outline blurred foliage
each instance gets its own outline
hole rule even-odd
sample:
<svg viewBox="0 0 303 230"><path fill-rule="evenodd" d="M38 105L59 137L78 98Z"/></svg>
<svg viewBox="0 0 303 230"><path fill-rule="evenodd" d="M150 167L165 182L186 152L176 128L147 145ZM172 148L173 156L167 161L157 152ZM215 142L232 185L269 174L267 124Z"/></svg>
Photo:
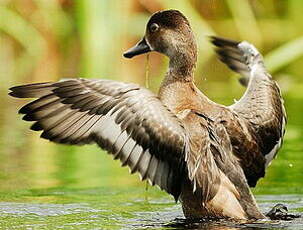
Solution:
<svg viewBox="0 0 303 230"><path fill-rule="evenodd" d="M303 60L303 33L302 28L303 16L300 12L303 8L303 2L299 0L223 0L193 0L189 1L179 0L174 1L164 0L160 1L134 0L127 1L119 0L86 0L1 0L0 4L1 84L2 90L6 90L7 86L25 82L55 80L64 77L74 77L109 78L144 83L144 68L139 68L144 61L144 56L138 57L133 60L124 60L121 55L125 49L132 45L143 35L146 23L151 13L159 10L175 8L183 12L189 19L195 32L199 48L199 64L196 74L198 84L203 87L202 76L206 77L208 81L217 82L229 81L232 73L215 59L213 50L207 39L207 35L214 34L240 40L248 40L257 46L265 55L269 68L278 80L286 75L292 75L289 84L293 83L297 86L302 84L300 73L295 67L300 65ZM166 63L161 55L151 54L151 75L158 84L166 67ZM211 87L206 87L206 91L212 92ZM291 84L284 90L290 90Z"/></svg>
<svg viewBox="0 0 303 230"><path fill-rule="evenodd" d="M128 60L121 57L123 52L139 40L144 33L147 20L153 12L165 9L178 9L188 17L194 30L199 48L199 57L196 78L197 85L211 98L221 103L230 104L234 98L239 98L244 89L238 84L234 74L216 59L213 49L209 43L207 36L215 34L233 39L250 41L264 54L267 65L280 84L286 99L286 105L291 108L289 115L291 124L285 141L292 139L298 140L303 136L301 130L295 127L302 124L302 106L296 106L295 99L303 98L303 82L302 78L303 62L303 0L297 0L139 0L0 0L0 177L0 189L67 186L94 186L107 185L114 186L131 183L139 184L137 178L125 180L128 171L115 166L119 164L112 161L95 146L80 147L65 147L52 144L37 138L39 134L28 131L28 124L21 122L15 110L25 102L7 97L7 89L14 85L33 82L52 81L68 77L105 78L137 82L144 85L146 56L144 55ZM160 54L150 53L150 77L149 81L151 90L156 91L167 67L167 59ZM302 156L290 158L285 154L275 164L288 170L289 159L302 160ZM273 180L288 175L284 171L272 170L269 178ZM303 149L302 144L289 145L298 153ZM302 175L300 169L293 166L294 175ZM119 178L112 182L111 174ZM63 150L67 154L60 154Z"/></svg>

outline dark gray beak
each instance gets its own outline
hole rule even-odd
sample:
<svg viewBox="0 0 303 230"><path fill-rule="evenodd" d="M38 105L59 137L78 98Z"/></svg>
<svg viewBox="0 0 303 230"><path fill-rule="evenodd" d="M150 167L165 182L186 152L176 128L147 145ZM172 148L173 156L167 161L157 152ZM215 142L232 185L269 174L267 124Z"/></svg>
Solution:
<svg viewBox="0 0 303 230"><path fill-rule="evenodd" d="M138 55L152 51L151 50L151 49L147 43L146 42L145 38L144 38L140 41L136 44L136 45L125 52L124 52L123 56L126 58L131 58L137 55Z"/></svg>

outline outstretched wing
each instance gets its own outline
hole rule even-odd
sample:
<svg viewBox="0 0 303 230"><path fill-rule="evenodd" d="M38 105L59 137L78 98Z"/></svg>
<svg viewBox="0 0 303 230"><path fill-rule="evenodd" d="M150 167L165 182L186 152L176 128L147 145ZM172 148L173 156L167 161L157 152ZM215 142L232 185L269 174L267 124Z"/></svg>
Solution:
<svg viewBox="0 0 303 230"><path fill-rule="evenodd" d="M132 173L137 172L141 175L142 179L148 179L152 185L157 185L178 199L180 192L185 165L184 161L187 144L185 131L181 123L161 102L153 93L137 85L107 80L70 79L54 83L42 83L19 86L11 88L10 96L22 98L39 98L21 108L19 112L26 115L22 118L27 121L35 121L31 129L37 131L43 131L41 137L54 142L77 145L96 142L100 147L105 149L113 155L115 159L120 159L123 166L127 165Z"/></svg>
<svg viewBox="0 0 303 230"><path fill-rule="evenodd" d="M280 90L277 84L266 70L262 56L255 47L247 42L238 42L222 38L212 37L212 43L217 46L217 52L219 55L221 61L228 65L229 68L242 75L240 82L248 88L242 98L229 107L248 122L250 128L256 139L261 152L265 158L265 167L267 167L281 146L285 130L286 119L286 115Z"/></svg>

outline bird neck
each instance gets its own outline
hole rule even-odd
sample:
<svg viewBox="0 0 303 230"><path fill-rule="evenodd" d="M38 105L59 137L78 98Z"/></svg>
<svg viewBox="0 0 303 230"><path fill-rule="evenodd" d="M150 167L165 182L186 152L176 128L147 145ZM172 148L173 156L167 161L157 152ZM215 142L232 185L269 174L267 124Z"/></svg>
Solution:
<svg viewBox="0 0 303 230"><path fill-rule="evenodd" d="M197 52L196 45L193 39L191 41L187 41L186 44L180 44L173 50L166 55L169 57L169 67L159 90L159 96L162 102L169 108L174 112L178 112L179 108L182 108L188 106L185 104L191 104L191 101L194 99L198 100L198 90L194 83L194 72L197 60Z"/></svg>
<svg viewBox="0 0 303 230"><path fill-rule="evenodd" d="M164 79L162 85L163 86L177 81L182 82L193 82L194 80L194 72L196 64L196 54L191 52L180 52L180 49L179 51L170 56L169 65L168 71L167 71Z"/></svg>

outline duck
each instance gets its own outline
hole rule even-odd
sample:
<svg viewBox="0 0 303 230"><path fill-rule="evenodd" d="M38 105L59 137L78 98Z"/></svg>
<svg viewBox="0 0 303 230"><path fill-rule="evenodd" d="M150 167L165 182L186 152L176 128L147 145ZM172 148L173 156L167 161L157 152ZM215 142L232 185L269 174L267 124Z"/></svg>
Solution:
<svg viewBox="0 0 303 230"><path fill-rule="evenodd" d="M282 144L287 119L281 92L277 83L266 70L262 56L253 45L245 41L240 42L214 36L209 37L221 61L234 71L241 75L241 82L246 88L244 95L232 105L226 106L214 102L198 89L194 81L194 72L197 60L197 44L188 19L179 10L166 10L153 13L146 26L145 35L138 43L123 54L126 59L150 52L156 52L169 57L169 66L157 94L137 84L103 79L90 79L80 78L64 79L57 82L47 82L22 85L10 88L9 95L19 98L36 98L20 109L19 113L24 114L23 120L33 122L31 130L42 131L41 137L52 142L71 145L96 144L120 161L123 166L128 166L131 174L137 172L142 180L148 180L151 185L156 185L162 190L173 196L176 201L180 201L184 215L187 219L206 218L230 218L240 220L262 219L266 218L259 208L249 187L255 187L259 179L265 176L265 171L276 155Z"/></svg>

